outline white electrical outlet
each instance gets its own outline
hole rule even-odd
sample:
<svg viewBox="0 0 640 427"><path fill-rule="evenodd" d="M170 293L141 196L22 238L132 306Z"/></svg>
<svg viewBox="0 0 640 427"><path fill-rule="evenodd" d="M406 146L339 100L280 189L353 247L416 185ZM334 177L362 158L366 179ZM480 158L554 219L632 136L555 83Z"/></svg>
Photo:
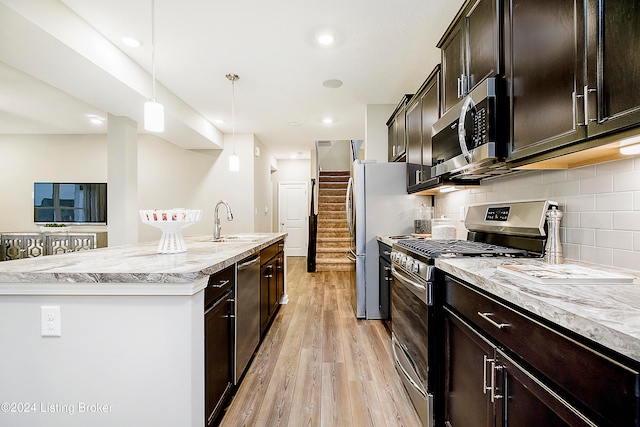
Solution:
<svg viewBox="0 0 640 427"><path fill-rule="evenodd" d="M59 306L41 306L41 336L61 336L61 314Z"/></svg>

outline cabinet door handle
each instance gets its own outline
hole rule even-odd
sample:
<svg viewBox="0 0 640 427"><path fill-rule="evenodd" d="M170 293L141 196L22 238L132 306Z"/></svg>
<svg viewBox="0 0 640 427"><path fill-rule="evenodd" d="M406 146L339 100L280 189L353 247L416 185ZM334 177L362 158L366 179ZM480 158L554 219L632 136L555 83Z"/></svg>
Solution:
<svg viewBox="0 0 640 427"><path fill-rule="evenodd" d="M586 122L582 123L583 122L578 122L577 117L581 116L579 115L581 114L577 111L578 109L579 104L580 105L578 101L579 98L584 98L584 94L578 94L574 91L572 94L573 100L572 99L573 109L573 126L574 130L577 126L582 126L586 125ZM584 102L580 103L584 106ZM584 110L582 113L583 113L584 116Z"/></svg>
<svg viewBox="0 0 640 427"><path fill-rule="evenodd" d="M487 312L477 312L478 315L497 328L500 329L510 326L509 324L505 323L499 323L488 317L493 315L493 313Z"/></svg>
<svg viewBox="0 0 640 427"><path fill-rule="evenodd" d="M483 390L482 388L483 394L485 394L492 388L488 386L487 385L487 363L492 361L493 363L494 359L489 359L487 355L483 355Z"/></svg>
<svg viewBox="0 0 640 427"><path fill-rule="evenodd" d="M584 104L584 108L585 124L588 124L590 122L594 122L598 120L596 119L591 119L589 115L589 93L593 93L597 95L597 89L587 87L589 86L585 84L584 89L584 98L583 96Z"/></svg>
<svg viewBox="0 0 640 427"><path fill-rule="evenodd" d="M463 79L459 78L457 80L457 98L461 98L462 96L462 80Z"/></svg>
<svg viewBox="0 0 640 427"><path fill-rule="evenodd" d="M385 250L383 252L384 255L390 256L391 253L389 252L391 251Z"/></svg>
<svg viewBox="0 0 640 427"><path fill-rule="evenodd" d="M500 365L496 365L496 360L494 359L492 360L491 361L491 392L490 399L493 404L497 398L498 399L499 399L503 397L502 395L498 394L496 394L496 371L501 369L504 368Z"/></svg>

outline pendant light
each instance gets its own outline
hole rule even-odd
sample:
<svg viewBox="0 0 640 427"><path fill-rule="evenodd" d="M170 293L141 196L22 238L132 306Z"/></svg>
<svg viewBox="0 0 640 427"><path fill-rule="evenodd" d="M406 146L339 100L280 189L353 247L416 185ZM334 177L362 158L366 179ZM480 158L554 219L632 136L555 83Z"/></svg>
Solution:
<svg viewBox="0 0 640 427"><path fill-rule="evenodd" d="M226 74L226 78L230 80L232 85L232 128L233 150L233 154L229 158L229 171L239 171L239 158L235 151L236 146L235 141L235 95L234 88L235 82L240 78L237 74Z"/></svg>
<svg viewBox="0 0 640 427"><path fill-rule="evenodd" d="M155 62L155 0L151 0L151 10L152 30L151 39L152 61L152 98L144 104L144 127L147 131L154 132L164 132L164 109L163 105L157 102L156 93Z"/></svg>

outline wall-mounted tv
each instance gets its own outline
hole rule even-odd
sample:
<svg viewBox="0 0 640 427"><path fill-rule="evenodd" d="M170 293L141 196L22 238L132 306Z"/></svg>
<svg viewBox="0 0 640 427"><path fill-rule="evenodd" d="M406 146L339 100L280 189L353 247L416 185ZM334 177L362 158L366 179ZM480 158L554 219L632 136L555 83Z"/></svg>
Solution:
<svg viewBox="0 0 640 427"><path fill-rule="evenodd" d="M34 222L39 224L54 223L79 224L91 224L96 225L107 224L107 183L57 183L35 182L34 187Z"/></svg>

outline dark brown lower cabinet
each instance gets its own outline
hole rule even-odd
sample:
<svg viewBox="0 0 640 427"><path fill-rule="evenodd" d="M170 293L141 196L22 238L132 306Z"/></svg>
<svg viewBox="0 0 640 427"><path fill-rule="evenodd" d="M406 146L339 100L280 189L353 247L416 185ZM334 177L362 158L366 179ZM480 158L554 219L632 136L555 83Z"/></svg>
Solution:
<svg viewBox="0 0 640 427"><path fill-rule="evenodd" d="M582 414L506 354L483 337L470 326L448 310L445 318L447 346L446 361L447 368L445 379L445 425L449 427L481 427L485 426L542 427L596 426Z"/></svg>
<svg viewBox="0 0 640 427"><path fill-rule="evenodd" d="M225 404L232 392L234 380L234 337L235 333L234 314L234 267L229 267L221 272L211 276L205 292L204 336L205 356L205 419L208 427L214 425L221 414Z"/></svg>
<svg viewBox="0 0 640 427"><path fill-rule="evenodd" d="M445 413L446 427L461 427L465 426L486 427L493 426L494 411L486 389L486 359L493 354L495 347L466 324L447 311L445 317L445 406Z"/></svg>
<svg viewBox="0 0 640 427"><path fill-rule="evenodd" d="M391 286L392 280L390 254L391 254L391 247L381 242L378 242L379 252L379 305L381 317L385 323L386 327L390 330L391 326Z"/></svg>
<svg viewBox="0 0 640 427"><path fill-rule="evenodd" d="M582 426L635 427L640 426L640 372L638 363L551 323L457 279L447 276L445 280L444 335L444 393L445 427L481 427L486 426L539 427Z"/></svg>
<svg viewBox="0 0 640 427"><path fill-rule="evenodd" d="M260 312L261 338L266 332L269 324L275 315L279 306L280 301L284 293L284 241L279 241L261 250L260 255L261 262L260 295Z"/></svg>
<svg viewBox="0 0 640 427"><path fill-rule="evenodd" d="M496 425L503 427L510 426L540 426L551 427L574 426L595 426L595 425L537 378L504 353L498 349L495 356L495 363L492 367L491 375L495 375L497 384L496 388L501 389L501 395L495 396L497 412Z"/></svg>
<svg viewBox="0 0 640 427"><path fill-rule="evenodd" d="M269 323L271 319L271 305L270 293L272 285L275 281L273 275L274 271L274 267L272 263L268 263L261 266L260 292L260 313L261 337L265 334Z"/></svg>
<svg viewBox="0 0 640 427"><path fill-rule="evenodd" d="M284 296L285 290L284 291L285 275L284 252L279 252L276 261L276 284L277 288L276 297L276 302L278 305Z"/></svg>

